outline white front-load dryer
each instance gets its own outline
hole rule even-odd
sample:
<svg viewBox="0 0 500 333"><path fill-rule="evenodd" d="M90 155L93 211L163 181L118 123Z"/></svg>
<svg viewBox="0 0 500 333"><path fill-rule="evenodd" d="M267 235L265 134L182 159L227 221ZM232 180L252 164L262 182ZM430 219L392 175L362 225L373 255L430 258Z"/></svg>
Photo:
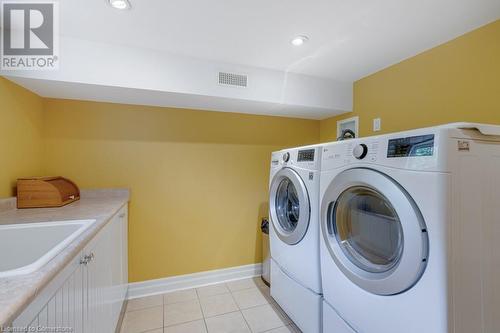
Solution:
<svg viewBox="0 0 500 333"><path fill-rule="evenodd" d="M321 254L322 283L325 306L323 310L324 328L340 326L358 333L483 333L500 332L500 319L497 312L500 307L500 261L498 256L500 246L495 235L500 235L500 215L497 202L500 190L500 127L462 123L353 140L323 146L320 194Z"/></svg>
<svg viewBox="0 0 500 333"><path fill-rule="evenodd" d="M270 184L270 220L271 224L270 233L271 265L271 295L280 306L303 332L312 333L321 333L321 306L322 296L319 253L319 183L321 146L306 146L272 153Z"/></svg>

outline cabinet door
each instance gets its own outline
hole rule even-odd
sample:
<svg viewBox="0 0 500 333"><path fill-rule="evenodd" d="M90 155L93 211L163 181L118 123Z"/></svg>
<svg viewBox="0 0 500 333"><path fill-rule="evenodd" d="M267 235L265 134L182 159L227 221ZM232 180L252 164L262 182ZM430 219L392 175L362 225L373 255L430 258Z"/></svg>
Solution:
<svg viewBox="0 0 500 333"><path fill-rule="evenodd" d="M106 225L86 247L83 252L89 259L89 263L85 265L83 277L84 281L84 333L105 333L114 331L114 327L112 327L111 318L112 313L111 308L110 296L112 281L112 250L109 225Z"/></svg>
<svg viewBox="0 0 500 333"><path fill-rule="evenodd" d="M56 329L67 328L67 331L78 333L83 333L83 267L80 263L80 255L78 255L45 287L41 293L14 321L12 326L17 327L33 329L33 333L36 327L46 327L47 332Z"/></svg>
<svg viewBox="0 0 500 333"><path fill-rule="evenodd" d="M127 208L123 207L113 218L110 224L111 233L112 259L109 264L110 264L112 272L112 291L111 295L112 309L112 319L114 323L118 322L123 303L126 297L128 289L128 252L127 244L128 224Z"/></svg>
<svg viewBox="0 0 500 333"><path fill-rule="evenodd" d="M122 229L121 238L122 242L121 243L122 247L121 248L121 274L122 292L123 302L127 296L128 290L128 208L124 207L120 215L119 216Z"/></svg>

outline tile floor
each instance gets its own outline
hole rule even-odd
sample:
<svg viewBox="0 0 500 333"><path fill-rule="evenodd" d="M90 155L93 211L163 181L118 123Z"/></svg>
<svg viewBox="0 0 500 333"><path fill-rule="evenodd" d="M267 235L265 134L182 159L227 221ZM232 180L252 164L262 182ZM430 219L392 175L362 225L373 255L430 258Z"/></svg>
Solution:
<svg viewBox="0 0 500 333"><path fill-rule="evenodd" d="M277 333L299 333L300 331L272 299L269 293L269 289L260 278L240 280L226 283L135 299L129 301L121 329L121 333L244 333L258 333L262 332Z"/></svg>

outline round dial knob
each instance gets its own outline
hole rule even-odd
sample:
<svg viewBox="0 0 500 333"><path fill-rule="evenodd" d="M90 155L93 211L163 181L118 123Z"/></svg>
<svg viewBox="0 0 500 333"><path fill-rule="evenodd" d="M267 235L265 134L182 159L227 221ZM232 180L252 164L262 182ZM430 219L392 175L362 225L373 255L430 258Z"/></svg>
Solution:
<svg viewBox="0 0 500 333"><path fill-rule="evenodd" d="M290 158L290 156L289 152L287 152L283 154L283 158L282 156L284 162L288 162Z"/></svg>
<svg viewBox="0 0 500 333"><path fill-rule="evenodd" d="M368 151L368 147L364 144L360 144L356 146L353 151L353 156L357 159L361 160L362 159L367 155Z"/></svg>

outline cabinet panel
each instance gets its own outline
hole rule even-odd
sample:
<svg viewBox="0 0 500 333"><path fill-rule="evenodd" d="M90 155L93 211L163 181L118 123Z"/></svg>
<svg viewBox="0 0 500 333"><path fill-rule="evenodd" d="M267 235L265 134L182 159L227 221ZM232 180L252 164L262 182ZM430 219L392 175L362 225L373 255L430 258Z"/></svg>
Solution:
<svg viewBox="0 0 500 333"><path fill-rule="evenodd" d="M127 207L123 207L97 234L77 256L43 289L41 293L13 323L14 327L30 328L43 327L53 328L60 327L69 327L74 333L105 333L114 332L119 318L120 312L128 290L128 259L127 250L128 218Z"/></svg>
<svg viewBox="0 0 500 333"><path fill-rule="evenodd" d="M42 292L40 296L31 304L28 307L13 323L13 327L19 327L23 328L27 327L34 328L39 326L49 328L62 327L67 327L76 333L82 333L82 311L81 296L83 288L81 281L82 271L82 267L79 263L79 258L75 258Z"/></svg>
<svg viewBox="0 0 500 333"><path fill-rule="evenodd" d="M128 209L126 206L123 210L123 215L121 223L123 227L122 230L122 268L122 277L123 289L122 291L124 299L127 295L128 291Z"/></svg>
<svg viewBox="0 0 500 333"><path fill-rule="evenodd" d="M112 283L110 299L112 303L112 316L114 323L119 320L122 305L126 297L128 289L128 247L127 245L128 241L127 237L128 233L128 219L126 206L115 215L110 225L113 251L113 257L115 260L112 265Z"/></svg>
<svg viewBox="0 0 500 333"><path fill-rule="evenodd" d="M84 332L88 333L111 332L111 303L108 298L109 290L112 284L112 278L113 254L111 250L112 246L110 236L110 223L99 232L99 234L84 248L83 254L89 258L89 262L84 267L84 293L87 297L86 306L84 309L84 316L85 320L84 327Z"/></svg>

